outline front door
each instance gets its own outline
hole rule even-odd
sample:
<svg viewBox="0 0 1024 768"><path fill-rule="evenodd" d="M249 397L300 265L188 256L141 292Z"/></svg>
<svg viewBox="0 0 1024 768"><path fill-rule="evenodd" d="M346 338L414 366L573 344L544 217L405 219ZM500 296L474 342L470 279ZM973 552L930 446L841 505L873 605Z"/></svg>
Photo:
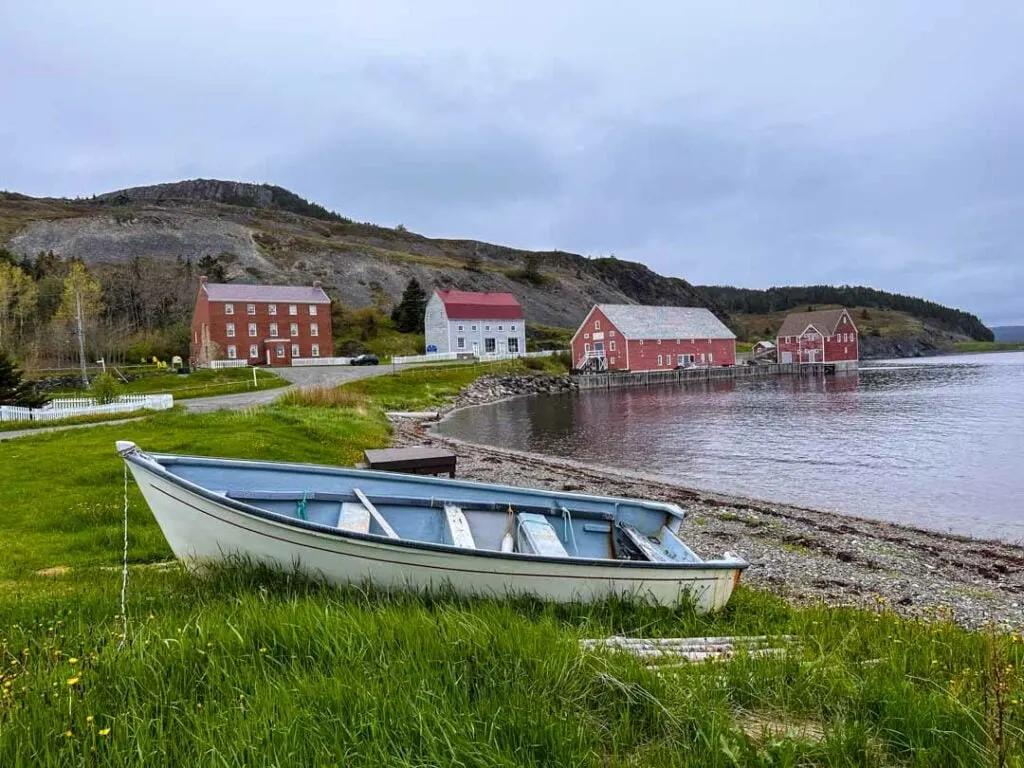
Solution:
<svg viewBox="0 0 1024 768"><path fill-rule="evenodd" d="M474 356L479 356L479 342L473 342L472 347L472 351Z"/></svg>

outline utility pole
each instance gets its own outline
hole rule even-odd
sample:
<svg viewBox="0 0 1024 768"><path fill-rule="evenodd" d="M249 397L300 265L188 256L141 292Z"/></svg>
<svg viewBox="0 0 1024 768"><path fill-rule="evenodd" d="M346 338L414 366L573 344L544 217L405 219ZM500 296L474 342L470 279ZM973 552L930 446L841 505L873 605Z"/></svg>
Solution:
<svg viewBox="0 0 1024 768"><path fill-rule="evenodd" d="M84 388L88 388L89 384L87 373L87 366L85 354L84 333L84 326L82 314L81 299L80 292L76 290L76 316L78 341L82 379Z"/></svg>

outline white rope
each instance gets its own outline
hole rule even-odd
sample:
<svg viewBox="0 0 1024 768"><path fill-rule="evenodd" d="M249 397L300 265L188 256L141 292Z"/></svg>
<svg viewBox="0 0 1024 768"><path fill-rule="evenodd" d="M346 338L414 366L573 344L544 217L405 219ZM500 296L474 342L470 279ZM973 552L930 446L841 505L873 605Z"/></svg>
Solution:
<svg viewBox="0 0 1024 768"><path fill-rule="evenodd" d="M119 649L123 649L127 641L127 624L126 603L128 579L128 468L125 461L124 470L123 528L124 533L123 546L123 559L122 582L120 598L120 614L122 625L122 634Z"/></svg>

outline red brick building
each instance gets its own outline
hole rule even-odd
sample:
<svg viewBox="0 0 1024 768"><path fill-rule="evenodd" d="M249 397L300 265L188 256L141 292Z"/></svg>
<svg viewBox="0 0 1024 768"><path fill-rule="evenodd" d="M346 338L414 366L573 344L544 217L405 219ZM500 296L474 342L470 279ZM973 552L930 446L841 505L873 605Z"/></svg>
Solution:
<svg viewBox="0 0 1024 768"><path fill-rule="evenodd" d="M824 363L835 364L837 368L854 368L858 365L859 351L858 330L845 308L809 312L791 313L786 318L778 332L776 343L779 363L794 363L801 364Z"/></svg>
<svg viewBox="0 0 1024 768"><path fill-rule="evenodd" d="M572 339L572 351L575 369L586 371L634 371L669 370L679 367L705 367L734 365L736 357L734 334L707 309L674 307L601 304L592 308Z"/></svg>
<svg viewBox="0 0 1024 768"><path fill-rule="evenodd" d="M209 283L203 276L193 315L190 360L191 366L205 366L216 360L245 360L251 365L290 365L294 358L330 357L333 353L330 299L316 281L312 287Z"/></svg>

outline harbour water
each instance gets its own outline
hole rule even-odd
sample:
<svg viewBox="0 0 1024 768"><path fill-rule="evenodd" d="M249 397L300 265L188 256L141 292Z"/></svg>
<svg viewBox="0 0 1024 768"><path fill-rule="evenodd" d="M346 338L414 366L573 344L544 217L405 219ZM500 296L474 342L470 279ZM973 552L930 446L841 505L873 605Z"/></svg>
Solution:
<svg viewBox="0 0 1024 768"><path fill-rule="evenodd" d="M1024 352L865 362L857 373L827 377L779 376L748 380L722 380L696 386L667 386L524 398L459 411L440 426L441 432L475 442L552 455L658 477L684 486L898 522L941 531L1024 542Z"/></svg>

